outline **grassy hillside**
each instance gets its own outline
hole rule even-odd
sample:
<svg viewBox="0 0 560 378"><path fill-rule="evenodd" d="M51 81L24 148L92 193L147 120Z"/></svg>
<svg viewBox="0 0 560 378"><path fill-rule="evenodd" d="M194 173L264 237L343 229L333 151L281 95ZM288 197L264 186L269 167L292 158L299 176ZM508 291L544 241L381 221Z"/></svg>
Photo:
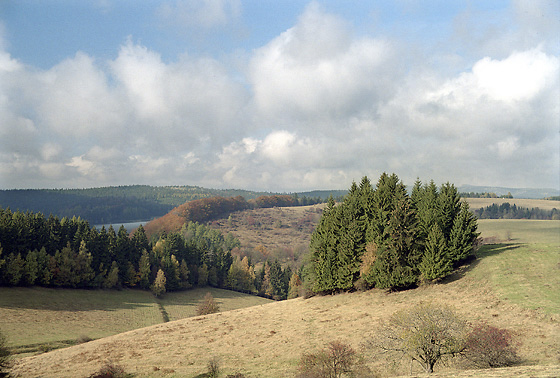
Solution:
<svg viewBox="0 0 560 378"><path fill-rule="evenodd" d="M448 304L455 307L457 312L474 322L481 321L511 330L521 344L519 350L525 366L487 371L458 372L455 365L444 367L434 376L520 377L552 377L560 375L560 314L557 285L560 251L560 221L480 221L483 237L492 242L481 249L479 259L443 283L397 293L374 290L364 292L277 302L205 316L189 318L136 330L75 346L19 360L14 371L24 376L63 377L86 377L109 361L119 364L138 377L192 377L206 371L206 363L214 356L219 358L225 375L241 372L251 377L293 377L300 353L322 347L329 341L338 340L349 343L357 349L374 334L380 323L394 312L424 301ZM370 367L384 376L404 375L410 372L409 360L395 365L373 350L365 349L363 353ZM420 375L420 370L414 367L414 375ZM535 269L528 269L527 264L533 264ZM511 293L522 293L518 298Z"/></svg>
<svg viewBox="0 0 560 378"><path fill-rule="evenodd" d="M231 232L241 243L243 249L252 250L259 246L265 247L252 255L254 261L263 261L268 257L277 258L284 263L294 263L299 266L301 256L308 250L312 233L321 216L325 203L311 206L291 207L282 207L255 209L232 213L230 218L221 219L211 223L210 226L222 231L224 235Z"/></svg>
<svg viewBox="0 0 560 378"><path fill-rule="evenodd" d="M73 344L78 338L85 336L95 339L161 323L163 319L159 304L163 306L171 321L196 315L196 306L207 292L211 292L223 311L258 305L271 302L267 299L225 290L210 288L202 288L179 292L168 293L163 299L157 300L150 292L130 289L119 291L35 288L12 288L0 287L0 329L7 337L11 345L20 351L31 350L41 350Z"/></svg>

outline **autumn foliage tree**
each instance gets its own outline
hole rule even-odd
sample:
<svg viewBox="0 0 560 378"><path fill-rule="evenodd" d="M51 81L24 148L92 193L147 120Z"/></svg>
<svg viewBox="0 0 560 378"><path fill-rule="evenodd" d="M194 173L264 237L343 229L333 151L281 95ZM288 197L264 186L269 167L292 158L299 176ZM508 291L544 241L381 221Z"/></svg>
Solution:
<svg viewBox="0 0 560 378"><path fill-rule="evenodd" d="M208 292L205 296L200 302L197 307L196 314L199 315L206 315L216 313L220 311L218 303L215 300L210 292Z"/></svg>
<svg viewBox="0 0 560 378"><path fill-rule="evenodd" d="M160 297L165 293L166 289L166 277L162 269L159 269L157 273L156 278L152 286L151 285L151 289L153 293L156 297Z"/></svg>

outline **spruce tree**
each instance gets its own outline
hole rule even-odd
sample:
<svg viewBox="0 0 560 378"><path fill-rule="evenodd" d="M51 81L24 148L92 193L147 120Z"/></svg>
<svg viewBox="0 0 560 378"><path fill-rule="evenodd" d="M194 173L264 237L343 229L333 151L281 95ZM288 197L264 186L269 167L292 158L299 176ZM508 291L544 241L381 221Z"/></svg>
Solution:
<svg viewBox="0 0 560 378"><path fill-rule="evenodd" d="M24 273L24 281L26 284L31 286L35 284L39 276L39 271L38 254L37 250L33 250L28 253L25 260Z"/></svg>
<svg viewBox="0 0 560 378"><path fill-rule="evenodd" d="M326 292L335 290L334 270L336 266L335 260L336 258L336 243L338 235L335 228L336 218L335 202L331 195L328 200L327 205L319 222L311 238L310 248L312 253L312 268L310 271L313 277L314 284L313 289L316 292Z"/></svg>
<svg viewBox="0 0 560 378"><path fill-rule="evenodd" d="M448 182L441 186L437 199L438 217L438 222L446 240L449 240L450 235L454 220L460 210L460 196L455 186Z"/></svg>
<svg viewBox="0 0 560 378"><path fill-rule="evenodd" d="M445 277L451 272L453 267L452 262L447 252L445 237L438 224L434 224L427 237L424 254L422 260L418 266L421 275L421 279L427 281L433 280Z"/></svg>
<svg viewBox="0 0 560 378"><path fill-rule="evenodd" d="M144 249L140 258L139 263L139 281L138 281L140 288L144 289L148 289L150 285L150 280L151 266L148 251Z"/></svg>
<svg viewBox="0 0 560 378"><path fill-rule="evenodd" d="M454 220L450 235L448 246L448 250L451 261L455 264L460 263L474 254L474 245L477 239L480 234L477 231L477 221L475 216L470 212L468 204L463 201L459 212Z"/></svg>

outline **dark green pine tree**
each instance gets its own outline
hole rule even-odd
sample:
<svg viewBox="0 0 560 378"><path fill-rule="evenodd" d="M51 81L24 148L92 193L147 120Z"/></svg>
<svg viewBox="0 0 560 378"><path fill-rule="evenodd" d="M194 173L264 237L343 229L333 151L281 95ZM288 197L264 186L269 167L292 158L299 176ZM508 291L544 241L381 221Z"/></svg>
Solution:
<svg viewBox="0 0 560 378"><path fill-rule="evenodd" d="M313 290L316 292L331 292L335 290L335 270L336 266L337 230L335 226L337 220L335 202L331 195L328 200L327 205L317 226L312 235L310 245L312 267L309 271L313 282Z"/></svg>
<svg viewBox="0 0 560 378"><path fill-rule="evenodd" d="M460 197L458 191L454 185L448 182L441 186L437 199L438 218L438 222L447 242L448 242L454 220L460 210Z"/></svg>
<svg viewBox="0 0 560 378"><path fill-rule="evenodd" d="M336 252L336 269L334 276L334 284L335 290L347 290L352 289L355 281L359 278L360 258L365 247L364 238L364 231L362 223L360 220L352 217L354 210L350 207L346 207L342 204L339 210L340 214L338 218L341 226L338 232L338 237L339 241Z"/></svg>
<svg viewBox="0 0 560 378"><path fill-rule="evenodd" d="M418 239L420 244L423 244L426 239L429 232L433 225L437 222L438 210L437 206L438 202L438 190L433 180L428 184L422 185L418 179L413 189L411 198L413 207L415 211L418 222Z"/></svg>
<svg viewBox="0 0 560 378"><path fill-rule="evenodd" d="M150 285L151 277L151 271L150 258L147 249L143 249L141 257L139 261L139 269L138 267L139 279L138 283L141 289L149 289Z"/></svg>
<svg viewBox="0 0 560 378"><path fill-rule="evenodd" d="M149 242L147 237L145 233L145 230L141 224L134 232L132 238L132 243L134 251L135 251L135 255L139 258L144 250L149 250ZM133 262L136 263L137 259ZM184 240L183 243L184 245Z"/></svg>
<svg viewBox="0 0 560 378"><path fill-rule="evenodd" d="M406 195L406 188L404 184L400 182L396 174L389 175L383 172L379 179L370 204L372 210L368 226L366 232L366 239L367 243L374 243L379 246L383 244L388 235L385 231L395 207L396 202L395 199L397 196Z"/></svg>
<svg viewBox="0 0 560 378"><path fill-rule="evenodd" d="M452 272L453 266L452 262L447 252L445 237L438 224L434 224L427 237L425 249L422 260L418 266L422 281L429 281L445 277Z"/></svg>
<svg viewBox="0 0 560 378"><path fill-rule="evenodd" d="M448 251L451 260L455 265L465 260L474 255L474 248L476 240L480 234L477 231L477 220L473 213L469 209L469 205L464 200L460 206L460 210L453 223L448 244Z"/></svg>
<svg viewBox="0 0 560 378"><path fill-rule="evenodd" d="M392 207L394 208L390 215L387 226L383 231L382 244L378 245L377 256L370 272L365 278L366 282L380 288L388 288L395 289L408 287L416 283L418 274L416 266L420 259L420 252L416 240L416 217L411 205L410 199L406 193L399 186L395 186L396 191L393 199L394 203Z"/></svg>
<svg viewBox="0 0 560 378"><path fill-rule="evenodd" d="M128 277L128 263L132 261L137 262L140 256L138 258L134 259L135 254L133 250L133 245L131 240L125 227L121 225L118 232L116 241L115 254L115 261L117 262L119 270L119 281L122 283L126 283L130 282L131 277ZM140 250L139 254L142 252Z"/></svg>

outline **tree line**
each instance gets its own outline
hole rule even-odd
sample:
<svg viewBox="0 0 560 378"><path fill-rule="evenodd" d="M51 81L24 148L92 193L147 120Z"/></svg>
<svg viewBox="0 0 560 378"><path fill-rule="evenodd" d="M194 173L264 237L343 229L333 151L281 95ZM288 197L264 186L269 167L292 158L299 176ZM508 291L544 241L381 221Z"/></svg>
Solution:
<svg viewBox="0 0 560 378"><path fill-rule="evenodd" d="M499 205L494 203L494 204L488 206L473 210L474 214L480 219L526 219L549 220L560 220L560 210L555 208L548 210L541 209L537 207L533 208L527 208L508 203L507 202Z"/></svg>
<svg viewBox="0 0 560 378"><path fill-rule="evenodd" d="M421 282L443 278L451 273L453 269L474 254L475 243L478 237L477 222L467 203L461 200L458 192L454 185L447 183L438 188L432 181L426 185L417 180L409 196L404 185L395 174L390 175L383 173L374 188L367 177L363 178L359 186L353 182L348 194L339 205L330 199L312 236L311 245L311 264L307 271L315 292L332 292L371 287L395 289L408 288Z"/></svg>
<svg viewBox="0 0 560 378"><path fill-rule="evenodd" d="M498 196L496 193L492 192L476 193L478 192L463 192L459 195L463 198L501 198L512 199L513 195L509 191L508 194Z"/></svg>
<svg viewBox="0 0 560 378"><path fill-rule="evenodd" d="M278 261L266 262L257 270L248 258L241 260L232 256L231 250L240 246L240 242L230 234L225 236L220 232L197 222L187 222L178 231L156 235L149 240L142 225L130 235L122 225L116 232L111 225L107 230L104 226L99 230L80 218L61 218L51 215L47 217L40 213L23 212L0 208L0 284L6 286L33 286L106 289L130 287L152 290L158 295L166 291L181 290L196 286L211 286L249 292L277 299L284 299L288 296L290 279L293 275L290 268L282 268Z"/></svg>

